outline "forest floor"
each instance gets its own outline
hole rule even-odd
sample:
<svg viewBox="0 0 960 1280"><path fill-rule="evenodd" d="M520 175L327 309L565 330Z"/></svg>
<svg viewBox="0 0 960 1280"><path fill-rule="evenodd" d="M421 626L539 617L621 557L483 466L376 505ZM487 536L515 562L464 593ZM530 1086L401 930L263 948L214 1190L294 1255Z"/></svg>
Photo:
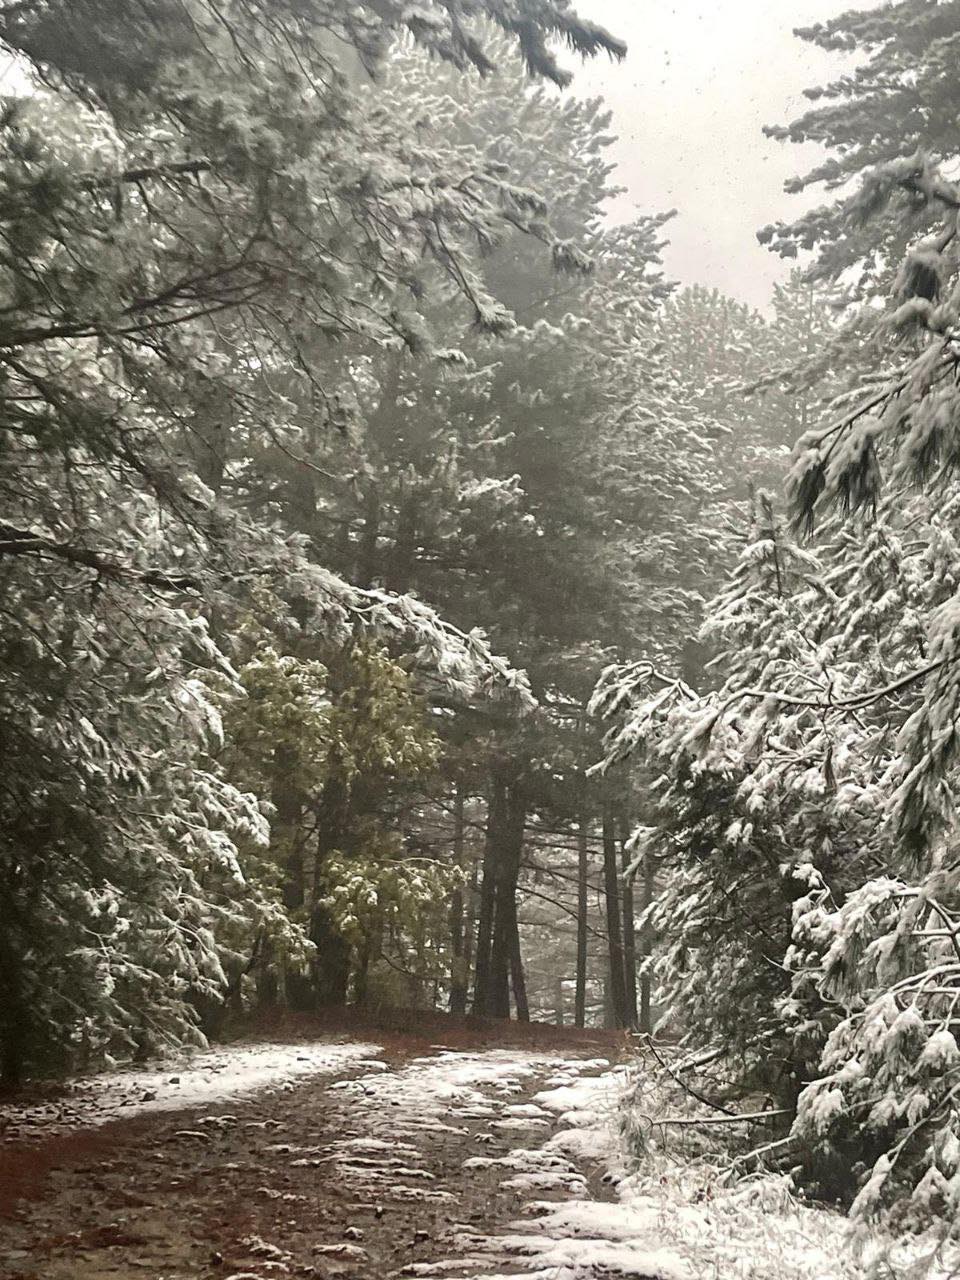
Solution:
<svg viewBox="0 0 960 1280"><path fill-rule="evenodd" d="M913 1237L898 1241L853 1234L841 1213L796 1199L788 1176L772 1173L728 1180L722 1153L678 1146L661 1120L675 1108L643 1071L622 1035L411 1014L364 1023L339 1016L333 1023L285 1020L245 1040L149 1070L114 1072L0 1102L0 1280L257 1280L299 1276L338 1280L508 1280L851 1280L922 1275L925 1280L960 1275L960 1259ZM625 1169L620 1129L624 1116L645 1131L643 1162Z"/></svg>
<svg viewBox="0 0 960 1280"><path fill-rule="evenodd" d="M645 1252L657 1243L586 1240L577 1214L548 1230L551 1218L577 1204L614 1207L609 1171L616 1163L616 1108L623 1077L623 1041L604 1033L504 1032L439 1021L415 1034L354 1029L348 1037L284 1028L278 1043L241 1043L151 1072L127 1072L76 1082L64 1091L0 1105L0 1276L5 1280L254 1280L291 1275L364 1280L425 1276L579 1275L582 1262L597 1262L597 1274L670 1279L682 1272L670 1257Z"/></svg>

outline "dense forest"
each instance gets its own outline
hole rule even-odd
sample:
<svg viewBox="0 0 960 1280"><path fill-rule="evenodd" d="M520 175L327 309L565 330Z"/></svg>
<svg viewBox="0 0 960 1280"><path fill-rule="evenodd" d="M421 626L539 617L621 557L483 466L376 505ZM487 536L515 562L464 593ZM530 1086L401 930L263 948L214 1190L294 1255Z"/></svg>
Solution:
<svg viewBox="0 0 960 1280"><path fill-rule="evenodd" d="M618 224L610 115L602 100L576 96L577 58L624 58L622 42L557 0L3 0L0 39L10 61L0 113L0 1072L3 1084L97 1069L215 1040L266 1010L405 1009L637 1030L679 1049L691 1088L729 1105L765 1098L764 1161L860 1217L912 1228L952 1221L960 1205L960 876L954 794L960 769L960 183L960 1L908 0L847 13L797 36L854 59L858 69L810 92L807 113L768 132L783 143L818 143L823 159L790 186L821 201L758 235L793 267L763 313L705 286L674 284L662 264L672 214L657 209Z"/></svg>

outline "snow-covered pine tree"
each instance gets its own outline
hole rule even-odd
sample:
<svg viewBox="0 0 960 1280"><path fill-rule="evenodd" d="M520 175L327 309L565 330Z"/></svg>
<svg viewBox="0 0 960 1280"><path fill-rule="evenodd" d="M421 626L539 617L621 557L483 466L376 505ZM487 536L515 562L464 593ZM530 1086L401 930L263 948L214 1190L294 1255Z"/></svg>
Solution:
<svg viewBox="0 0 960 1280"><path fill-rule="evenodd" d="M239 450L222 447L232 432L253 452L269 440L306 471L304 404L316 423L342 428L349 408L327 393L325 370L331 338L430 348L408 302L423 293L422 262L458 292L471 319L492 333L510 327L472 263L475 252L543 210L543 198L502 170L477 170L471 153L416 146L336 50L375 70L401 31L456 67L493 70L482 40L455 5L229 4L85 1L4 9L0 33L30 88L5 100L0 121L4 227L0 484L4 505L0 550L4 620L0 704L5 771L0 864L0 1054L4 1079L53 1064L145 1050L197 1034L197 1003L223 995L225 949L241 955L265 921L299 946L270 892L241 882L240 849L268 838L262 806L227 782L217 761L220 722L205 679L211 672L242 693L230 650L230 621L248 609L251 583L282 583L298 623L350 643L359 628L392 638L457 699L506 685L529 704L522 678L492 656L481 635L456 629L412 598L360 592L316 563L307 539L277 522L277 506L236 501ZM565 82L548 42L556 37L585 54L622 47L563 3L492 3L476 6L518 45L531 72Z"/></svg>
<svg viewBox="0 0 960 1280"><path fill-rule="evenodd" d="M649 667L609 677L596 705L627 716L610 743L617 754L646 739L663 767L666 808L658 838L665 839L717 772L750 815L748 841L725 873L752 878L771 834L782 841L780 938L790 937L786 951L769 956L790 986L764 1008L775 1035L815 1076L799 1096L792 1136L807 1183L851 1199L858 1218L885 1214L900 1226L921 1227L938 1217L950 1231L960 1202L957 915L960 906L953 797L957 783L956 720L960 707L955 595L958 583L956 457L957 191L948 174L957 149L952 130L960 6L909 0L870 12L852 12L805 35L819 43L868 54L861 71L809 96L829 98L778 136L825 141L834 155L796 186L822 181L830 191L856 179L854 193L761 236L784 254L817 249L811 277L847 289L848 300L870 303L854 323L853 386L801 436L789 488L796 528L816 535L814 547L792 564L783 533L762 535L746 555L777 577L776 605L757 610L755 593L721 600L711 616L726 641L717 661L722 689L703 699L668 679L651 699ZM689 991L708 991L715 950L694 952ZM704 892L681 848L679 876ZM710 857L717 860L725 842L711 832Z"/></svg>

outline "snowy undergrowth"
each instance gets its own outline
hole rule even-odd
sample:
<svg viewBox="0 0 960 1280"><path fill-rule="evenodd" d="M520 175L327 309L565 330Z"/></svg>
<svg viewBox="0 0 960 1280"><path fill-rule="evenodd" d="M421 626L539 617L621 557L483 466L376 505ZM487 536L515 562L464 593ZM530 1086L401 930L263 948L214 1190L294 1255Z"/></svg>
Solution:
<svg viewBox="0 0 960 1280"><path fill-rule="evenodd" d="M494 1162L505 1167L504 1187L537 1190L537 1179L518 1177L517 1170L548 1171L559 1156L569 1168L600 1161L615 1198L610 1202L587 1195L584 1179L540 1183L551 1196L566 1193L565 1199L531 1198L501 1235L479 1235L465 1229L456 1237L463 1264L457 1272L481 1280L504 1280L521 1265L534 1280L639 1280L648 1277L658 1280L820 1280L905 1280L922 1275L927 1280L959 1274L954 1261L933 1257L937 1241L914 1238L898 1240L854 1230L844 1215L796 1198L787 1175L765 1173L729 1180L729 1156L691 1158L689 1152L650 1142L641 1166L629 1157L623 1141L625 1111L635 1093L628 1073L621 1067L589 1078L562 1075L533 1099L534 1104L556 1115L562 1128L541 1148L516 1150ZM451 1275L449 1262L417 1271L419 1275Z"/></svg>
<svg viewBox="0 0 960 1280"><path fill-rule="evenodd" d="M237 1044L166 1061L162 1069L125 1070L74 1080L58 1098L32 1107L13 1102L0 1105L0 1134L6 1140L47 1137L85 1127L95 1127L123 1117L204 1106L276 1088L293 1088L295 1082L313 1076L329 1075L364 1067L381 1051L376 1044L315 1042L290 1044Z"/></svg>

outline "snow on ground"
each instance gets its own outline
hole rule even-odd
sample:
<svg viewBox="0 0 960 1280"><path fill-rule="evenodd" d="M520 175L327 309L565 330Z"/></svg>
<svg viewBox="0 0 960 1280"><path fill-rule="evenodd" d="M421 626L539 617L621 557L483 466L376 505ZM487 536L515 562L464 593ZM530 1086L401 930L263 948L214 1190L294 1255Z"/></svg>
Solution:
<svg viewBox="0 0 960 1280"><path fill-rule="evenodd" d="M504 1188L528 1193L519 1219L507 1224L500 1234L479 1235L465 1228L454 1238L458 1252L470 1260L458 1274L478 1280L507 1280L523 1267L533 1280L699 1280L706 1277L745 1280L845 1280L863 1274L847 1245L849 1227L841 1215L797 1204L782 1178L764 1178L727 1188L703 1182L704 1169L686 1170L674 1178L663 1164L651 1171L627 1174L619 1136L629 1070L584 1062L561 1066L531 1103L556 1117L559 1129L541 1148L517 1148L497 1160L469 1157L467 1167L502 1166ZM606 1169L601 1185L611 1201L590 1196L584 1170Z"/></svg>
<svg viewBox="0 0 960 1280"><path fill-rule="evenodd" d="M74 1083L65 1096L45 1106L0 1109L0 1136L11 1138L62 1132L144 1112L202 1107L261 1092L291 1092L306 1076L350 1075L327 1086L349 1103L349 1127L335 1141L309 1147L269 1140L265 1150L286 1157L289 1168L319 1168L372 1203L400 1204L412 1216L438 1204L450 1215L445 1257L411 1263L395 1276L476 1280L682 1280L865 1280L870 1272L900 1279L924 1250L924 1241L853 1240L849 1223L839 1214L797 1202L785 1177L766 1174L728 1185L711 1164L654 1152L641 1168L628 1171L619 1135L630 1071L601 1059L588 1060L517 1050L458 1052L438 1048L395 1069L374 1057L378 1047L366 1044L241 1045L205 1052L158 1071L125 1071ZM488 1235L455 1218L459 1202L430 1166L425 1134L461 1152L464 1171L492 1174L517 1207L508 1220ZM950 1272L937 1266L914 1273L935 1280ZM495 1144L507 1134L519 1144L506 1152Z"/></svg>
<svg viewBox="0 0 960 1280"><path fill-rule="evenodd" d="M576 1090L581 1073L609 1067L607 1060L566 1059L554 1053L503 1050L462 1052L440 1049L387 1074L366 1073L331 1087L352 1097L351 1120L364 1134L337 1143L331 1157L338 1174L360 1193L424 1202L451 1198L447 1192L430 1186L431 1176L418 1161L417 1139L426 1133L451 1136L465 1144L475 1142L482 1147L499 1135L516 1132L518 1141L541 1142L555 1119L556 1109L534 1102L518 1103L515 1098L549 1077L554 1087L571 1091L563 1107L589 1099L596 1106L599 1089ZM464 1162L467 1169L503 1168L502 1187L517 1193L586 1194L586 1182L567 1154L550 1149L548 1142L495 1158L478 1155ZM457 1271L456 1260L448 1258L438 1274Z"/></svg>
<svg viewBox="0 0 960 1280"><path fill-rule="evenodd" d="M290 1044L238 1044L200 1052L166 1062L162 1069L124 1070L72 1081L61 1095L48 1102L26 1107L21 1104L0 1104L0 1136L6 1141L48 1137L140 1114L202 1107L272 1089L293 1089L295 1081L311 1076L328 1075L359 1069L369 1072L386 1068L382 1062L371 1061L381 1048L375 1044L315 1042Z"/></svg>
<svg viewBox="0 0 960 1280"><path fill-rule="evenodd" d="M363 1117L371 1132L385 1130L395 1137L405 1138L429 1128L435 1131L456 1131L457 1121L481 1119L499 1123L518 1118L516 1106L511 1109L511 1099L523 1091L525 1082L555 1068L562 1062L554 1055L516 1050L465 1052L442 1050L430 1055L413 1059L403 1069L387 1074L368 1074L332 1086L355 1096L358 1114Z"/></svg>
<svg viewBox="0 0 960 1280"><path fill-rule="evenodd" d="M626 1173L619 1130L629 1072L623 1068L580 1074L599 1063L579 1063L579 1071L564 1065L531 1102L556 1116L561 1127L541 1148L516 1149L497 1159L469 1158L464 1167L503 1167L503 1188L532 1193L521 1208L522 1216L496 1235L479 1235L464 1227L454 1239L464 1265L455 1273L452 1260L420 1275L469 1276L474 1280L511 1280L522 1267L530 1280L742 1280L861 1280L881 1274L892 1280L923 1276L923 1280L942 1280L960 1273L943 1261L916 1269L919 1260L929 1259L936 1242L856 1234L845 1217L828 1209L798 1202L784 1175L761 1175L730 1184L720 1181L717 1169L706 1164L655 1157L651 1166ZM588 1196L582 1170L590 1165L608 1170L602 1183L617 1199L611 1202Z"/></svg>

